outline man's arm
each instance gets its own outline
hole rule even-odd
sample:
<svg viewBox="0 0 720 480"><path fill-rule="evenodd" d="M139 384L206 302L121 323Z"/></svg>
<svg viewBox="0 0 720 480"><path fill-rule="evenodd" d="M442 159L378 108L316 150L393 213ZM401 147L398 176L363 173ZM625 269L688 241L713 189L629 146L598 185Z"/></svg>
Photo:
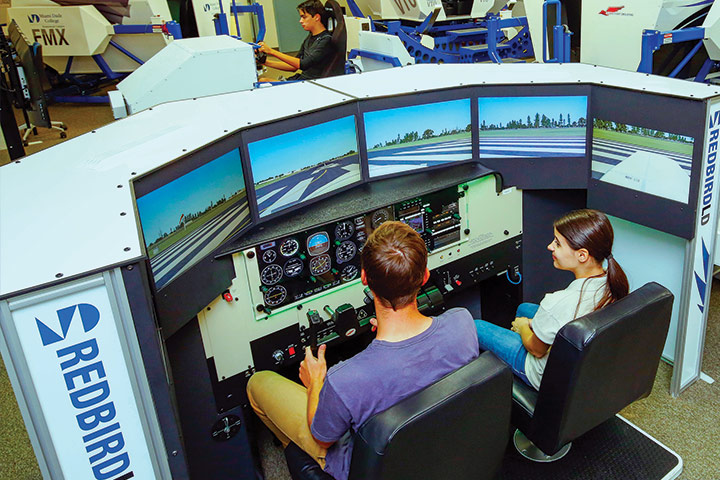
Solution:
<svg viewBox="0 0 720 480"><path fill-rule="evenodd" d="M326 345L321 345L318 350L318 356L316 359L311 351L310 347L306 347L306 352L305 359L301 362L299 375L302 382L308 389L307 418L308 427L312 430L312 424L316 413L319 400L320 391L322 390L327 372L327 367L325 357ZM324 442L319 440L313 436L316 442L326 450L335 442Z"/></svg>
<svg viewBox="0 0 720 480"><path fill-rule="evenodd" d="M296 57L283 53L269 47L263 42L259 42L260 47L260 51L276 58L280 61L276 62L269 60L273 63L269 65L267 60L264 65L286 71L294 71L300 69L300 59ZM284 67L280 67L275 65L284 65Z"/></svg>
<svg viewBox="0 0 720 480"><path fill-rule="evenodd" d="M523 317L517 317L512 323L512 330L517 332L520 334L523 344L529 353L538 358L543 357L547 352L549 345L541 341L534 333L530 326L530 319Z"/></svg>
<svg viewBox="0 0 720 480"><path fill-rule="evenodd" d="M286 63L282 61L270 58L265 61L264 65L268 67L283 71L293 72L297 70L297 69Z"/></svg>

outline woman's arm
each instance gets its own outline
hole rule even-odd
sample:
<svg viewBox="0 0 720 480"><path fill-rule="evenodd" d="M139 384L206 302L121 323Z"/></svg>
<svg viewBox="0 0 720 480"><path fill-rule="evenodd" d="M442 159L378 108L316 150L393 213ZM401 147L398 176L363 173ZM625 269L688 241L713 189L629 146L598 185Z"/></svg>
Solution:
<svg viewBox="0 0 720 480"><path fill-rule="evenodd" d="M521 335L522 342L527 351L534 356L540 358L546 354L550 346L542 341L535 335L530 326L530 319L523 317L517 317L512 323L512 330L517 332Z"/></svg>

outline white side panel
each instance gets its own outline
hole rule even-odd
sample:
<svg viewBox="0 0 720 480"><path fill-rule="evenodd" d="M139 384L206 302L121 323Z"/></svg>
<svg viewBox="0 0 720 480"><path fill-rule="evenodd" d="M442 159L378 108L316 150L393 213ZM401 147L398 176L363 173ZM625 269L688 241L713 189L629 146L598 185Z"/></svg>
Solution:
<svg viewBox="0 0 720 480"><path fill-rule="evenodd" d="M402 65L410 65L415 63L414 58L411 57L398 37L377 32L360 31L359 34L359 49L397 58ZM368 58L361 58L364 72L393 67L391 64Z"/></svg>
<svg viewBox="0 0 720 480"><path fill-rule="evenodd" d="M57 459L61 472L52 472L52 478L87 480L102 478L116 478L128 475L138 478L168 478L167 467L162 473L147 446L153 444L140 411L140 393L129 371L129 349L120 328L119 310L111 296L101 274L88 279L19 298L9 302L6 312L11 311L11 325L4 319L4 331L18 340L13 357L28 370L21 380L23 393L33 391L37 397L24 399L37 406L42 415L31 419L36 429L40 423L48 432L52 450L47 451L47 439L43 439L46 450L39 457Z"/></svg>
<svg viewBox="0 0 720 480"><path fill-rule="evenodd" d="M279 44L278 41L277 28L275 20L275 9L273 0L258 0L257 3L262 4L265 18L266 33L264 41L273 48L277 48Z"/></svg>
<svg viewBox="0 0 720 480"><path fill-rule="evenodd" d="M362 32L370 32L370 20L366 18L362 18L349 16L344 17L347 33L347 43L346 48L347 52L359 48L359 34Z"/></svg>
<svg viewBox="0 0 720 480"><path fill-rule="evenodd" d="M528 22L528 26L536 61L543 63L543 46L544 42L543 27L543 6L544 0L521 0L513 9L513 17L520 15L525 15Z"/></svg>
<svg viewBox="0 0 720 480"><path fill-rule="evenodd" d="M156 24L163 22L172 21L170 10L166 0L129 0L129 16L122 19L122 24L128 25L149 24Z"/></svg>
<svg viewBox="0 0 720 480"><path fill-rule="evenodd" d="M718 219L718 183L716 179L716 171L718 148L720 141L720 101L709 104L703 156L703 166L697 202L696 227L691 258L687 265L688 270L692 269L692 275L688 282L688 303L684 306L687 310L686 322L680 324L678 335L679 340L676 349L676 358L682 359L675 364L670 392L676 395L700 377L701 367L713 270L712 263Z"/></svg>
<svg viewBox="0 0 720 480"><path fill-rule="evenodd" d="M636 72L640 62L641 54L642 30L647 29L655 29L663 4L663 0L631 0L618 5L610 4L604 0L584 0L582 11L581 62L591 64L612 67Z"/></svg>
<svg viewBox="0 0 720 480"><path fill-rule="evenodd" d="M687 241L681 238L614 217L609 217L613 226L615 238L613 249L613 254L627 275L631 292L649 282L656 282L662 285L672 292L675 297L669 331L663 351L662 356L669 361L674 361L678 321L680 313L680 299L683 292L683 270Z"/></svg>
<svg viewBox="0 0 720 480"><path fill-rule="evenodd" d="M165 102L251 89L257 78L252 47L245 43L227 36L211 36L185 39L174 41L120 83L117 88L121 91L128 105L131 114Z"/></svg>
<svg viewBox="0 0 720 480"><path fill-rule="evenodd" d="M705 30L705 37L703 41L709 57L714 60L720 60L720 3L714 3L704 21L702 26Z"/></svg>

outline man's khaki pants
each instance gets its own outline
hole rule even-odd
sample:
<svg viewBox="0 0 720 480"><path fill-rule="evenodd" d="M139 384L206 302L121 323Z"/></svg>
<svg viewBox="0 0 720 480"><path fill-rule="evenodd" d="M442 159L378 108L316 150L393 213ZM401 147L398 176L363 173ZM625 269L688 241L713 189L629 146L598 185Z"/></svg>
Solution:
<svg viewBox="0 0 720 480"><path fill-rule="evenodd" d="M250 403L253 409L266 426L271 430L285 447L292 441L317 461L324 469L326 449L320 446L311 435L307 420L307 388L283 377L273 371L261 371L254 374L250 379L247 386L247 392Z"/></svg>

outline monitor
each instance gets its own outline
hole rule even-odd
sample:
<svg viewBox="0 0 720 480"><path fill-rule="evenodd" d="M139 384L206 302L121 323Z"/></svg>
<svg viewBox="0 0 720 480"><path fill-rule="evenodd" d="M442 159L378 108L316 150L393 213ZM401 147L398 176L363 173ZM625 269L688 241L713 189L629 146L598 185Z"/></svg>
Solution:
<svg viewBox="0 0 720 480"><path fill-rule="evenodd" d="M521 97L482 97L478 99L479 157L481 162L486 158L537 158L584 157L586 153L586 128L588 105L587 96L525 96Z"/></svg>
<svg viewBox="0 0 720 480"><path fill-rule="evenodd" d="M318 115L279 122L264 128L249 130L245 135L253 188L252 197L256 204L258 217L264 220L295 209L331 194L348 188L361 182L362 176L356 129L356 115L352 113L323 122ZM351 113L346 107L343 112Z"/></svg>
<svg viewBox="0 0 720 480"><path fill-rule="evenodd" d="M477 96L474 101L478 156L478 162L501 173L505 184L524 189L586 189L588 184L589 156L587 145L590 137L588 122L592 90L590 85L573 84L563 85L538 85L486 86L477 89Z"/></svg>
<svg viewBox="0 0 720 480"><path fill-rule="evenodd" d="M367 111L363 113L365 141L370 179L381 177L472 160L472 124L471 101L468 97L459 99Z"/></svg>
<svg viewBox="0 0 720 480"><path fill-rule="evenodd" d="M209 146L196 154L176 161L167 168L155 172L149 177L134 182L137 210L156 288L161 289L201 260L214 252L225 240L249 226L251 220L240 153L237 147L221 153L216 146Z"/></svg>
<svg viewBox="0 0 720 480"><path fill-rule="evenodd" d="M689 197L694 137L614 121L593 118L591 175L593 179L682 203L688 203Z"/></svg>
<svg viewBox="0 0 720 480"><path fill-rule="evenodd" d="M591 101L589 128L591 135L589 157L587 205L591 208L598 208L608 214L684 238L692 238L695 230L695 209L701 189L703 142L707 114L705 102L695 100L595 85Z"/></svg>

